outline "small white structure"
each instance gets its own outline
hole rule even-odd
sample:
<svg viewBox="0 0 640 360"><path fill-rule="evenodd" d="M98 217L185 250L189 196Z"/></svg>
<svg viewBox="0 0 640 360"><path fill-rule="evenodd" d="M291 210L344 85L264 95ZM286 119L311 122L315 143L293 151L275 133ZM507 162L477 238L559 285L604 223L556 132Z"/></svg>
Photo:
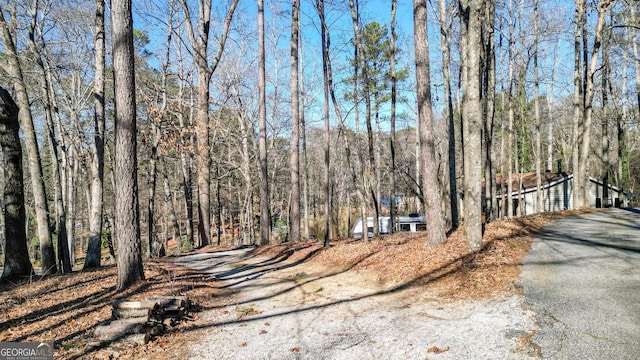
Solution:
<svg viewBox="0 0 640 360"><path fill-rule="evenodd" d="M379 231L381 235L388 234L391 227L391 217L378 217ZM358 218L353 228L353 238L361 238L363 233L363 225L362 218ZM368 217L367 220L368 236L373 237L374 217Z"/></svg>
<svg viewBox="0 0 640 360"><path fill-rule="evenodd" d="M413 232L426 230L426 217L415 214L415 215L397 217L396 222L396 232ZM391 217L378 217L379 231L381 235L389 234L389 230L391 229ZM359 218L354 225L352 232L354 238L361 238L363 232L362 223L362 218ZM374 217L367 217L368 237L373 237L373 233Z"/></svg>
<svg viewBox="0 0 640 360"><path fill-rule="evenodd" d="M426 216L420 216L416 214L415 215L405 216L398 216L396 223L396 232L409 232L426 231Z"/></svg>

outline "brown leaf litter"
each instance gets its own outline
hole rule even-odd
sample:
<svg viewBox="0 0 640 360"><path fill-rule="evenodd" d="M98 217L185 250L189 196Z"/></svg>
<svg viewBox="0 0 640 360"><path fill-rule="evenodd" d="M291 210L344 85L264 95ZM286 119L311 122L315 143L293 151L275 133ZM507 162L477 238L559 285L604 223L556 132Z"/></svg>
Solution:
<svg viewBox="0 0 640 360"><path fill-rule="evenodd" d="M187 295L202 311L223 304L230 294L205 275L174 265L166 259L145 261L145 279L124 292L115 292L116 266L108 266L95 270L31 279L20 284L0 284L0 341L22 342L31 341L55 341L56 359L112 359L155 359L172 358L184 352L185 343L195 340L186 323L143 346L116 345L97 349L88 347L90 329L110 318L112 301L120 299L138 300L155 295ZM486 227L481 251L468 254L463 229L458 229L449 236L448 241L430 250L426 245L425 233L399 233L366 243L352 239L332 242L328 248L323 248L319 242L290 243L260 247L253 251L252 256L288 256L288 260L304 260L299 269L313 269L317 272L355 271L368 273L377 284L389 289L410 288L420 289L427 287L435 293L441 301L488 299L516 292L513 283L520 273L519 265L528 250L533 236L546 224L555 219L579 213L574 210L556 213L547 213L491 222ZM219 251L220 248L210 247L199 251Z"/></svg>

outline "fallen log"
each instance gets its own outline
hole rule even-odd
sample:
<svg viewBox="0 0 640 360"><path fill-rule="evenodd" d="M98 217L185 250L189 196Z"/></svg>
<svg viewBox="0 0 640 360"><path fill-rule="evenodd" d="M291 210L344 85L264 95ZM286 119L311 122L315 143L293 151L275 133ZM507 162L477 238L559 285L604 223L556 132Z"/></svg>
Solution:
<svg viewBox="0 0 640 360"><path fill-rule="evenodd" d="M142 345L149 343L151 337L149 333L146 333L142 334L135 334L126 336L123 340L123 341L135 344Z"/></svg>
<svg viewBox="0 0 640 360"><path fill-rule="evenodd" d="M104 325L98 325L94 330L93 336L99 340L106 340L110 341L122 339L129 335L136 334L146 334L148 327L148 317L139 317L137 318L131 318L118 320L114 320Z"/></svg>
<svg viewBox="0 0 640 360"><path fill-rule="evenodd" d="M117 309L147 309L156 310L161 307L158 302L146 300L137 301L117 300L113 302L112 308Z"/></svg>
<svg viewBox="0 0 640 360"><path fill-rule="evenodd" d="M143 308L126 308L122 309L118 308L112 308L112 319L123 319L134 318L145 317L149 319L153 316L153 309Z"/></svg>

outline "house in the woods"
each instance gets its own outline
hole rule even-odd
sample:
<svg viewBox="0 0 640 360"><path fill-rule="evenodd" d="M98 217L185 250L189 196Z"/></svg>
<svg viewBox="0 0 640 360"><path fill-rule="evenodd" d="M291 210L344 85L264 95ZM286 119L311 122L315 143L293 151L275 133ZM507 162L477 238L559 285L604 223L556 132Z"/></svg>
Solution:
<svg viewBox="0 0 640 360"><path fill-rule="evenodd" d="M573 209L573 193L574 187L573 174L569 172L552 172L546 171L542 176L541 186L543 206L543 211L547 212ZM522 215L528 215L536 212L537 190L536 174L532 173L512 174L512 191L510 195L513 201L513 214L517 214L519 207ZM603 198L604 186L601 180L589 177L588 185L588 207L628 207L637 196L632 193L608 184L608 195L606 199ZM505 208L508 194L507 185L507 179L503 180L501 176L497 174L496 178L497 198L500 211Z"/></svg>

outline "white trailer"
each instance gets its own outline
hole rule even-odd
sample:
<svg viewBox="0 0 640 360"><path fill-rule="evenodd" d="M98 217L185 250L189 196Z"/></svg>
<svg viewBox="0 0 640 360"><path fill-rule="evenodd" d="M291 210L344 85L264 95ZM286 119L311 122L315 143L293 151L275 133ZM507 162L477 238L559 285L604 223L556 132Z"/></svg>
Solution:
<svg viewBox="0 0 640 360"><path fill-rule="evenodd" d="M380 235L389 234L389 230L391 226L391 217L379 217L378 219L379 229ZM361 238L363 233L362 218L359 218L356 222L353 228L353 238ZM368 233L369 237L373 237L373 230L374 222L373 217L368 217L367 220Z"/></svg>
<svg viewBox="0 0 640 360"><path fill-rule="evenodd" d="M396 222L396 232L413 232L426 230L426 217L415 214L415 215L397 217ZM389 234L389 230L391 227L391 217L378 217L380 235L384 235ZM352 232L354 238L362 238L362 218L359 218L354 225ZM367 224L369 237L373 237L373 217L367 217Z"/></svg>

